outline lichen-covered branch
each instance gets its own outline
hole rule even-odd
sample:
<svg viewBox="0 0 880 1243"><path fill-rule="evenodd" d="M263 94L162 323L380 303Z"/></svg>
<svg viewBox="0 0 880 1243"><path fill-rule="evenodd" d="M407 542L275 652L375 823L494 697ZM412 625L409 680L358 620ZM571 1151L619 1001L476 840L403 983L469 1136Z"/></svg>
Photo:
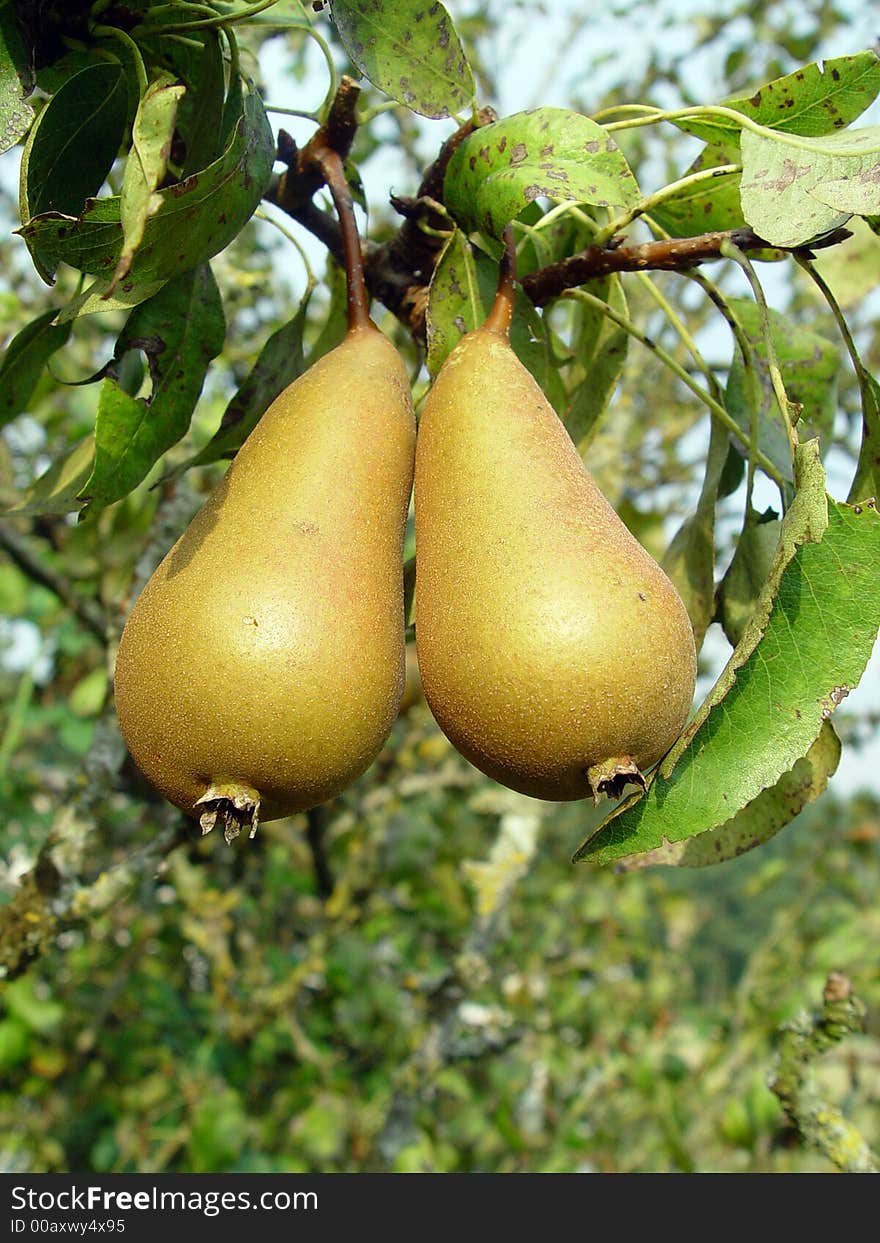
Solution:
<svg viewBox="0 0 880 1243"><path fill-rule="evenodd" d="M9 902L0 909L0 978L10 979L23 973L52 946L59 931L92 918L109 909L142 878L156 872L165 857L193 831L181 814L167 804L156 805L155 830L148 843L114 860L94 875L108 846L103 837L103 813L111 793L122 785L129 757L111 708L96 725L92 745L84 763L84 770L71 785L55 817L54 824L32 867L21 877ZM145 584L197 504L197 497L177 482L165 486L152 529L152 536L137 564L130 596L120 602L119 617L107 618L102 624L102 637L113 639L121 626L123 613Z"/></svg>
<svg viewBox="0 0 880 1243"><path fill-rule="evenodd" d="M769 1083L787 1115L809 1145L822 1153L840 1170L850 1173L880 1173L880 1162L858 1131L837 1108L818 1097L809 1079L810 1063L849 1035L863 1032L865 1028L866 1006L854 995L849 979L837 972L829 975L824 989L822 1009L812 1015L801 1015L781 1029L781 1046Z"/></svg>
<svg viewBox="0 0 880 1243"><path fill-rule="evenodd" d="M96 727L96 738L85 764L85 783L70 797L30 871L23 876L11 900L0 909L0 978L11 979L23 973L50 947L59 932L86 919L90 920L108 909L140 879L156 870L167 853L185 840L186 835L180 814L161 811L159 824L149 843L102 870L93 881L83 879L94 870L100 830L100 808L116 783L127 753L113 721L108 718Z"/></svg>

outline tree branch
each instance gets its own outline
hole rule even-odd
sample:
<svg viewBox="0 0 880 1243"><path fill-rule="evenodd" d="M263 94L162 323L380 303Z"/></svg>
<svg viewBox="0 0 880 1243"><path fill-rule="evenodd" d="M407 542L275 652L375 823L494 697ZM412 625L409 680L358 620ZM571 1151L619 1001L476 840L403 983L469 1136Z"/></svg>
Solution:
<svg viewBox="0 0 880 1243"><path fill-rule="evenodd" d="M147 844L101 869L93 881L84 883L83 874L95 868L96 842L101 836L101 811L125 761L126 750L110 710L97 728L94 742L85 762L85 782L79 781L58 816L30 871L23 876L11 900L0 909L0 978L11 979L25 972L53 943L59 931L91 919L109 909L142 878L156 871L165 856L190 837L191 823L169 805L156 812L158 826Z"/></svg>
<svg viewBox="0 0 880 1243"><path fill-rule="evenodd" d="M821 1010L811 1016L801 1016L781 1029L781 1048L768 1086L779 1099L783 1109L808 1144L822 1153L842 1171L850 1173L880 1173L880 1162L859 1133L836 1108L819 1098L806 1079L809 1064L848 1035L865 1031L865 1005L853 993L850 981L840 973L832 972L826 982Z"/></svg>
<svg viewBox="0 0 880 1243"><path fill-rule="evenodd" d="M852 235L847 229L837 229L806 247L788 248L774 247L746 228L714 232L686 238L662 240L632 246L590 247L557 263L549 265L526 276L522 282L523 290L535 306L541 307L558 297L566 290L614 272L657 270L684 271L701 263L722 258L721 248L726 243L732 243L741 250L750 251L770 249L785 250L798 254L811 254L812 250L835 245Z"/></svg>
<svg viewBox="0 0 880 1243"><path fill-rule="evenodd" d="M386 1168L392 1167L397 1155L412 1141L417 1130L414 1122L419 1106L431 1097L439 1069L453 1062L481 1057L490 1051L497 1052L519 1038L519 1032L509 1025L509 1017L498 1007L476 1006L479 1023L469 1030L462 1004L493 977L489 958L503 927L504 919L519 881L528 871L537 851L543 812L521 796L509 793L504 799L510 810L501 815L498 835L486 861L465 863L465 869L476 892L475 914L461 950L448 971L432 990L433 1019L417 1048L396 1074L394 1092L377 1145Z"/></svg>
<svg viewBox="0 0 880 1243"><path fill-rule="evenodd" d="M394 237L382 245L362 244L365 256L365 280L370 295L392 311L418 341L425 341L425 311L430 280L451 225L442 208L443 181L447 165L455 150L474 129L497 118L488 107L462 125L443 145L437 157L425 173L415 198L392 198L392 206L405 219ZM326 182L321 165L320 151L333 150L345 161L350 151L356 130L355 107L359 86L351 78L343 77L328 119L301 150L284 130L279 131L278 158L287 165L287 170L271 181L264 200L279 207L321 241L341 267L345 265L343 238L337 219L316 206L312 198Z"/></svg>
<svg viewBox="0 0 880 1243"><path fill-rule="evenodd" d="M451 219L442 211L444 178L450 158L466 138L476 129L496 119L495 112L487 107L467 121L443 144L437 157L426 171L414 198L392 198L392 205L404 219L399 231L385 244L368 250L365 271L368 288L373 296L395 314L417 340L424 342L426 338L425 316L430 282L445 241L445 234L451 231Z"/></svg>
<svg viewBox="0 0 880 1243"><path fill-rule="evenodd" d="M431 278L452 223L443 208L443 182L449 160L461 143L476 129L497 119L493 109L485 108L451 135L425 173L415 197L391 197L392 206L405 218L395 235L383 245L364 244L366 285L370 295L391 311L419 342L426 341L425 315ZM633 245L622 245L619 237L606 246L593 245L572 256L528 274L520 284L534 305L541 308L569 289L614 272L687 271L702 263L722 258L722 245L730 242L744 252L774 249L809 258L818 249L836 245L852 235L847 229L836 229L805 247L774 247L747 227L677 239L668 239ZM272 181L265 199L281 208L318 238L343 267L344 250L338 222L311 201L325 181L316 155L322 148L337 151L343 160L348 156L356 130L354 105L359 87L349 78L343 77L328 120L301 150L283 130L279 135L279 158L288 165L287 171Z"/></svg>
<svg viewBox="0 0 880 1243"><path fill-rule="evenodd" d="M68 580L60 573L51 567L34 552L26 539L9 522L0 522L0 544L8 553L12 560L27 577L51 591L102 643L107 641L107 623L102 610L92 600L82 597Z"/></svg>
<svg viewBox="0 0 880 1243"><path fill-rule="evenodd" d="M361 87L354 79L343 75L326 121L301 150L285 130L278 131L278 158L287 165L287 171L272 179L264 197L266 201L279 207L322 241L340 265L344 267L344 249L341 230L337 220L317 207L312 201L315 194L326 182L319 154L328 150L336 153L344 161L348 157L357 129L356 106Z"/></svg>

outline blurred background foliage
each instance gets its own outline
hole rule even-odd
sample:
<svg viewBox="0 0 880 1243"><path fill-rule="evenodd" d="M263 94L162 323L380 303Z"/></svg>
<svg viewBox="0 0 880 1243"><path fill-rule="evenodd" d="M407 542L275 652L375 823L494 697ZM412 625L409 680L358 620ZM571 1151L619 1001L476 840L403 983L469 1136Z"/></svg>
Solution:
<svg viewBox="0 0 880 1243"><path fill-rule="evenodd" d="M462 1170L515 1171L829 1171L827 1160L806 1150L766 1085L780 1024L817 1003L829 970L845 971L870 1010L868 1030L825 1055L817 1072L821 1085L876 1149L880 1141L880 803L874 794L825 795L767 846L713 870L659 869L626 875L568 863L594 813L582 805L538 804L497 788L461 761L438 732L416 690L376 766L328 809L262 827L254 841L199 840L154 796L119 753L109 692L113 656L88 626L88 603L97 601L122 624L131 596L214 485L220 465L166 477L205 443L268 334L288 320L306 285L300 260L266 221L253 221L214 263L229 328L189 434L143 487L84 524L50 516L15 524L38 550L43 576L0 561L0 801L5 813L0 900L13 900L48 837L80 832L78 887L57 924L40 931L42 956L0 991L0 1164L11 1170L179 1171ZM867 17L855 0L805 3L613 2L598 39L579 5L449 4L479 77L482 97L504 111L549 102L595 111L627 100L673 105L718 98L818 57L867 47ZM652 355L631 353L619 392L591 450L591 470L645 544L658 554L696 494L705 417ZM354 155L368 188L370 236L380 241L394 225L387 189L410 193L440 142L437 129L396 108L360 128ZM44 386L0 442L0 488L28 486L61 451L93 428L93 390ZM312 44L256 24L246 37L269 103L316 107ZM39 286L13 241L4 242L0 339L75 290ZM682 174L693 154L687 136L631 130L624 146L646 189ZM121 318L90 316L51 365L65 380L85 379L107 361ZM857 260L834 276L867 366L880 367L875 298ZM784 268L773 304L836 340L829 314ZM717 361L709 312L680 277L657 282L681 300L708 356ZM675 347L668 319L633 282L630 313L656 341ZM162 863L135 870L119 891L103 892L113 868L159 838ZM314 293L305 330L308 353L332 312L326 284ZM843 463L858 406L844 377L836 427ZM527 82L511 85L517 56L540 42L548 69ZM839 718L852 746L869 736L871 720ZM134 394L144 381L139 355L129 355L123 383ZM316 867L312 843L325 852L330 877ZM69 585L66 605L46 582ZM4 215L14 217L7 178ZM382 98L367 87L365 107Z"/></svg>

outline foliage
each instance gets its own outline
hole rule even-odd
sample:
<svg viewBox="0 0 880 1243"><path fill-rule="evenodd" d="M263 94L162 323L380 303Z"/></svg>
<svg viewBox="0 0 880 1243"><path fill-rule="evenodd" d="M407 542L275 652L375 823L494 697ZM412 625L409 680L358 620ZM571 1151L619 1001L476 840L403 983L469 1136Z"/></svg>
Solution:
<svg viewBox="0 0 880 1243"><path fill-rule="evenodd" d="M245 848L219 851L209 837L176 849L156 883L145 882L93 921L68 927L40 965L5 989L0 1035L5 1085L1 1099L4 1160L15 1168L120 1170L824 1170L827 1163L801 1149L766 1083L779 1026L818 998L827 972L843 962L874 1015L880 1006L875 895L880 875L880 805L874 800L817 806L762 850L710 872L657 870L628 875L566 866L582 818L573 806L544 805L492 788L450 750L422 703L401 720L379 780L362 779L330 811L325 833L337 887L327 903L317 891L302 818L265 827ZM875 1021L866 1037L852 1038L819 1064L819 1080L877 1148L878 1033ZM117 855L155 831L156 817L119 792L99 815L97 839L122 838ZM497 895L507 838L527 852L489 946L470 932ZM27 780L11 780L12 831L39 839L43 829L29 817ZM529 824L538 847L528 859Z"/></svg>
<svg viewBox="0 0 880 1243"><path fill-rule="evenodd" d="M0 784L7 809L7 925L28 949L0 996L7 1162L30 1169L827 1169L797 1147L765 1082L776 1027L817 998L829 969L843 969L871 1008L880 1000L876 961L877 805L824 795L841 750L829 716L860 679L880 624L877 564L880 420L876 309L880 128L859 123L880 92L880 59L835 37L851 15L844 4L818 3L805 24L782 3L715 6L690 27L688 57L669 52L682 32L664 5L655 15L662 37L647 61L594 52L583 6L478 6L335 0L330 4L0 3L0 169L19 161L18 219L0 298L0 514L3 700L10 705L0 737ZM131 601L279 389L339 341L345 317L338 232L304 150L274 124L278 115L304 139L329 134L368 213L367 275L377 320L407 357L419 400L459 335L480 321L492 293L503 226L514 222L520 281L511 343L549 396L609 500L676 581L703 649L704 703L643 794L610 811L535 804L492 786L451 753L420 703L402 718L375 768L326 812L266 827L247 849L225 852L177 831L130 764L119 763L110 699L114 645ZM498 98L493 49L570 21L557 55L589 66L569 75L569 108L524 95L506 117L475 106ZM869 1030L843 1053L827 1054L823 1075L876 1149L877 1031ZM645 5L629 0L607 15L624 32L645 19ZM389 151L395 160L394 198L373 189ZM320 842L325 839L336 886L323 894ZM627 871L568 867L576 852ZM711 60L698 91L688 69Z"/></svg>

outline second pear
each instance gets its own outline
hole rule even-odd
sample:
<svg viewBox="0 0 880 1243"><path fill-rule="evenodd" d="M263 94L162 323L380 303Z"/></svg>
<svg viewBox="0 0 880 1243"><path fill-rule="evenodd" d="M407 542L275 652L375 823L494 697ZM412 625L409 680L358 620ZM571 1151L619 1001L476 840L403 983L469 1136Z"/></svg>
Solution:
<svg viewBox="0 0 880 1243"><path fill-rule="evenodd" d="M694 640L686 610L671 581L623 524L591 478L559 418L508 342L512 288L498 297L486 325L466 335L445 362L429 394L419 426L415 476L417 652L426 698L442 730L466 758L495 780L531 796L557 801L617 793L658 761L682 731L692 701L696 669Z"/></svg>

